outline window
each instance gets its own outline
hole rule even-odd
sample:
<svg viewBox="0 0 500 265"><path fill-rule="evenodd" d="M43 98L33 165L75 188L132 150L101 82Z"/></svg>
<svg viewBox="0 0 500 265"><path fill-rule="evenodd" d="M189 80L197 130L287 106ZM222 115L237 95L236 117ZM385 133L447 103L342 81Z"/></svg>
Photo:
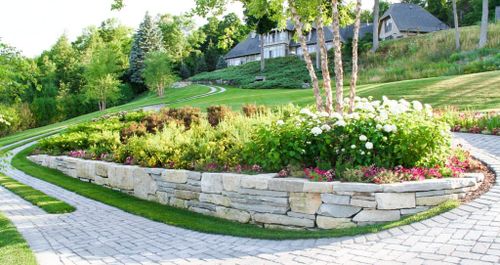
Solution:
<svg viewBox="0 0 500 265"><path fill-rule="evenodd" d="M386 20L385 23L385 32L390 32L392 29L392 22L388 20Z"/></svg>
<svg viewBox="0 0 500 265"><path fill-rule="evenodd" d="M271 49L269 52L269 58L273 58L273 54Z"/></svg>

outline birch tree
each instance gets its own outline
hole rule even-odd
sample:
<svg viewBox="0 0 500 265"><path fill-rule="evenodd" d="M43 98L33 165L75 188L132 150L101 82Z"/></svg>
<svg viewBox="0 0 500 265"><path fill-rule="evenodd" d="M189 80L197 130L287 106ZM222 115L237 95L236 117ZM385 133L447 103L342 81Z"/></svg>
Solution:
<svg viewBox="0 0 500 265"><path fill-rule="evenodd" d="M456 0L452 0L452 4L454 20L455 34L455 42L456 50L460 50L460 35L458 23L458 18L457 9Z"/></svg>
<svg viewBox="0 0 500 265"><path fill-rule="evenodd" d="M372 52L376 52L379 46L379 0L374 0L373 17L373 36L372 48L371 50Z"/></svg>
<svg viewBox="0 0 500 265"><path fill-rule="evenodd" d="M323 79L323 85L325 93L325 111L330 114L332 113L333 105L331 86L330 73L328 63L327 47L325 41L325 37L323 27L324 27L322 15L323 14L322 9L322 4L319 7L319 14L316 19L317 41L319 44L319 50L316 55L321 57L321 68Z"/></svg>
<svg viewBox="0 0 500 265"><path fill-rule="evenodd" d="M333 21L332 26L333 30L334 62L335 67L336 89L336 111L342 114L344 105L343 100L343 74L342 55L341 51L340 30L340 25L339 13L338 0L332 0L332 11Z"/></svg>
<svg viewBox="0 0 500 265"><path fill-rule="evenodd" d="M303 54L304 59L306 63L306 66L310 76L312 84L314 96L315 96L316 106L318 111L323 111L323 107L322 98L319 88L319 84L318 79L316 75L311 57L308 51L307 45L307 41L303 33L302 23L301 22L294 2L290 0L290 10L292 18L295 28L296 34L299 40Z"/></svg>
<svg viewBox="0 0 500 265"><path fill-rule="evenodd" d="M481 48L482 48L486 45L487 41L488 21L488 0L483 0L482 3L482 14L480 30L480 35L478 47Z"/></svg>
<svg viewBox="0 0 500 265"><path fill-rule="evenodd" d="M357 0L356 4L355 13L355 19L353 32L352 47L352 70L350 86L350 94L349 111L350 113L354 112L354 104L356 93L356 89L358 73L358 45L360 25L361 9L361 0Z"/></svg>

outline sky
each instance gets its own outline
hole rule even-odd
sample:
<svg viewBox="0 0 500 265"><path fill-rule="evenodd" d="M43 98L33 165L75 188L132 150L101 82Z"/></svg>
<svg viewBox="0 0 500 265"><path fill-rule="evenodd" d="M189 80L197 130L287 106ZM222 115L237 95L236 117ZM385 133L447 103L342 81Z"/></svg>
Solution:
<svg viewBox="0 0 500 265"><path fill-rule="evenodd" d="M114 17L131 28L137 28L147 11L154 15L161 13L168 13L178 15L188 11L194 7L194 0L125 0L126 7L119 11L110 11L112 0L4 0L0 5L0 37L3 42L15 47L27 56L33 57L50 48L62 34L66 34L72 42L87 26L98 25L106 19ZM228 6L228 11L242 15L242 8L240 4L233 3ZM364 9L370 9L373 4L373 0L362 0ZM201 18L196 18L197 25L201 25L206 21Z"/></svg>

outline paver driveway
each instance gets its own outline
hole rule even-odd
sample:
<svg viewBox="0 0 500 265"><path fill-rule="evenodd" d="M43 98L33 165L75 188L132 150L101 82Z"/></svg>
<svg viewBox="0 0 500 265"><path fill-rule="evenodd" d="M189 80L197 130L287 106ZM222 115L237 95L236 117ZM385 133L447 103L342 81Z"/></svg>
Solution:
<svg viewBox="0 0 500 265"><path fill-rule="evenodd" d="M10 168L5 170L8 175L67 202L79 208L75 213L60 215L49 215L0 187L0 210L14 223L33 249L41 265L74 264L282 264L495 264L500 263L500 185L496 184L490 191L474 201L449 212L424 221L374 234L333 239L277 241L249 239L199 233L151 221L83 197ZM455 141L460 141L477 156L493 166L498 176L500 172L500 137L460 134L455 136Z"/></svg>

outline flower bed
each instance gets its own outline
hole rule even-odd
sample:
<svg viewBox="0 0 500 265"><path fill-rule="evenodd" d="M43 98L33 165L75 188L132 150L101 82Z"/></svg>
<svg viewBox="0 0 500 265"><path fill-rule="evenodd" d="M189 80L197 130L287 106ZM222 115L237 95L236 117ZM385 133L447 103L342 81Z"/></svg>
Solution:
<svg viewBox="0 0 500 265"><path fill-rule="evenodd" d="M206 172L227 172L246 173L279 172L280 177L308 177L316 181L335 181L387 183L435 178L458 177L470 168L467 154L459 150L451 150L449 125L440 118L433 117L431 107L416 101L411 102L390 100L384 97L381 101L357 98L355 113L345 115L314 112L308 108L301 109L291 106L271 110L264 107L246 106L243 113L236 113L223 106L210 106L205 114L194 108L164 109L158 113L146 112L123 113L73 127L63 134L42 140L38 152L56 155L66 154L74 157L107 161L139 166L194 170Z"/></svg>
<svg viewBox="0 0 500 265"><path fill-rule="evenodd" d="M449 110L442 113L438 113L445 121L451 125L451 130L455 132L478 133L496 135L500 135L500 112L496 112L494 111L486 113L480 112L462 112L455 110Z"/></svg>
<svg viewBox="0 0 500 265"><path fill-rule="evenodd" d="M382 222L398 220L402 217L424 211L447 200L464 198L468 192L475 190L483 180L484 175L480 173L473 174L469 173L460 178L433 179L389 184L354 183L338 182L313 182L303 178L281 178L274 174L259 174L255 175L228 173L215 173L155 168L148 168L61 156L35 155L28 158L35 163L62 171L69 176L124 192L146 200L155 201L201 213L244 223L251 223L269 228L329 229L350 227Z"/></svg>

